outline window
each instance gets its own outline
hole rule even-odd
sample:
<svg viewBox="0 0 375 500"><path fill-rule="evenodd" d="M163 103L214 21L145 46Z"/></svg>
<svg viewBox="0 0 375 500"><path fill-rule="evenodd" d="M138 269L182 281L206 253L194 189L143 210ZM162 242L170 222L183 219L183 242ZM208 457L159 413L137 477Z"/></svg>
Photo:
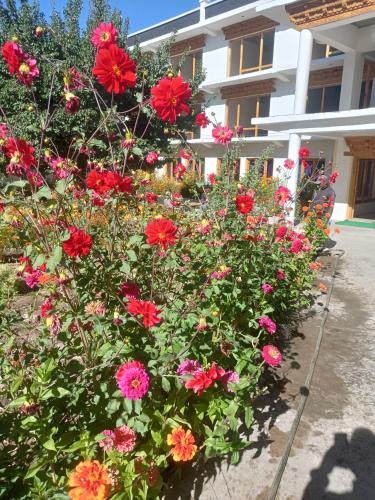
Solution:
<svg viewBox="0 0 375 500"><path fill-rule="evenodd" d="M358 176L357 180L356 193L356 203L375 201L375 160L371 159L360 159L359 162Z"/></svg>
<svg viewBox="0 0 375 500"><path fill-rule="evenodd" d="M172 67L186 80L190 80L196 76L198 72L202 69L202 50L190 53L172 57L171 60Z"/></svg>
<svg viewBox="0 0 375 500"><path fill-rule="evenodd" d="M205 162L204 158L197 158L192 160L190 164L191 166L191 170L195 175L198 179L204 179L205 171Z"/></svg>
<svg viewBox="0 0 375 500"><path fill-rule="evenodd" d="M251 126L251 119L254 118L265 117L269 115L270 99L270 95L266 95L262 96L255 96L232 99L227 100L227 125L232 129L238 126L244 127L244 137L250 137L263 136L267 135L267 131L260 129L256 126Z"/></svg>
<svg viewBox="0 0 375 500"><path fill-rule="evenodd" d="M266 178L269 178L273 176L273 159L265 159L263 163L259 165L259 176ZM255 168L257 160L259 159L256 158L247 158L246 161L246 172L248 173L250 170Z"/></svg>
<svg viewBox="0 0 375 500"><path fill-rule="evenodd" d="M163 169L164 176L168 177L169 178L174 178L174 168L180 163L180 159L170 159L164 164Z"/></svg>
<svg viewBox="0 0 375 500"><path fill-rule="evenodd" d="M307 108L306 111L308 113L316 113L323 112L338 111L339 107L341 90L341 85L336 85L332 86L323 87L315 88L310 88L308 92Z"/></svg>
<svg viewBox="0 0 375 500"><path fill-rule="evenodd" d="M274 43L274 30L269 30L258 34L231 41L229 55L229 70L230 76L238 75L246 73L260 70L272 67Z"/></svg>
<svg viewBox="0 0 375 500"><path fill-rule="evenodd" d="M343 54L343 52L327 44L320 44L315 41L314 40L312 54L312 59L314 60L316 59L327 58L338 55Z"/></svg>
<svg viewBox="0 0 375 500"><path fill-rule="evenodd" d="M231 180L239 180L240 178L240 159L236 159L234 164L230 170L230 174ZM216 169L216 173L218 176L222 176L223 159L218 157L217 162ZM228 171L227 174L228 176Z"/></svg>
<svg viewBox="0 0 375 500"><path fill-rule="evenodd" d="M375 64L366 60L364 67L363 78L361 88L359 107L360 109L375 106L375 90L374 86L375 68Z"/></svg>

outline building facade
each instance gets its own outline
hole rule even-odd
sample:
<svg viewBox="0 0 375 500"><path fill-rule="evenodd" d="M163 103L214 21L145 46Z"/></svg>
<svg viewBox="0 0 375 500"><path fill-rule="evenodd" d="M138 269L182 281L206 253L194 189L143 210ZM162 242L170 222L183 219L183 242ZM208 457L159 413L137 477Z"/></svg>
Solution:
<svg viewBox="0 0 375 500"><path fill-rule="evenodd" d="M306 145L312 153L309 162L319 166L331 162L340 175L335 185L336 201L333 218L339 220L355 217L375 218L375 0L221 0L215 1L201 0L195 9L129 36L129 44L139 43L142 50L155 51L158 46L176 33L171 63L177 65L183 54L182 74L186 79L191 78L200 67L206 71L206 78L201 87L207 114L214 113L216 121L231 127L242 126L244 130L237 175L243 175L267 147L272 147L272 153L264 165L263 176L275 176L283 174L284 160L289 158L297 162L299 148ZM193 132L189 142L199 159L199 169L205 175L218 172L225 148L214 143L210 127ZM295 192L299 174L296 168L289 182L289 188Z"/></svg>

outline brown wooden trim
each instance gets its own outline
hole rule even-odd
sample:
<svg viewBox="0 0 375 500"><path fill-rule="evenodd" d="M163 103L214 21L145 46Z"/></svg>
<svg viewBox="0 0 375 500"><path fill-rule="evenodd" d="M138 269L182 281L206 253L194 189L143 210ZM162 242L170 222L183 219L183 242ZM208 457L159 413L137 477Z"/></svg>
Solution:
<svg viewBox="0 0 375 500"><path fill-rule="evenodd" d="M334 22L374 11L375 4L375 0L304 0L288 5L285 8L292 22L300 29L309 28Z"/></svg>
<svg viewBox="0 0 375 500"><path fill-rule="evenodd" d="M342 79L343 69L341 65L340 67L336 67L330 68L314 71L310 73L309 84L309 88L316 88L336 85L340 85L342 83Z"/></svg>
<svg viewBox="0 0 375 500"><path fill-rule="evenodd" d="M174 43L171 47L170 54L173 58L173 56L181 55L186 52L190 52L195 51L201 49L205 46L206 35L202 34L192 38L178 42Z"/></svg>
<svg viewBox="0 0 375 500"><path fill-rule="evenodd" d="M280 24L264 16L257 16L257 17L238 23L222 28L226 40L231 40L239 38L257 33L260 33L266 30L274 28Z"/></svg>
<svg viewBox="0 0 375 500"><path fill-rule="evenodd" d="M356 191L358 176L359 160L357 158L353 159L353 160L351 176L349 192L348 204L347 213L347 218L353 218L354 213L355 201Z"/></svg>
<svg viewBox="0 0 375 500"><path fill-rule="evenodd" d="M369 136L359 136L357 137L346 137L345 140L350 150L350 154L358 158L362 158L375 159L375 137Z"/></svg>
<svg viewBox="0 0 375 500"><path fill-rule="evenodd" d="M274 83L274 79L269 79L260 81L237 85L233 85L221 88L221 95L224 100L228 99L253 96L268 95L275 91Z"/></svg>

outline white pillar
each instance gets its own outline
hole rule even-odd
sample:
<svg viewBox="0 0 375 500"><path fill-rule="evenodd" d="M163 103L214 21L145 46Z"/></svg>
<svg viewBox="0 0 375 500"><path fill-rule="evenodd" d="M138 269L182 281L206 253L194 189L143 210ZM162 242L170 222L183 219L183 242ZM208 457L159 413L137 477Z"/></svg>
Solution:
<svg viewBox="0 0 375 500"><path fill-rule="evenodd" d="M310 68L312 56L313 38L311 31L305 29L301 31L299 45L298 57L296 75L294 110L294 115L303 114L306 112L307 97L310 72ZM289 139L288 158L294 161L295 165L288 180L288 186L294 199L296 197L299 172L298 163L299 165L299 150L301 146L301 137L297 134L290 134ZM294 220L295 212L295 203L293 203L291 211L289 215L290 220Z"/></svg>
<svg viewBox="0 0 375 500"><path fill-rule="evenodd" d="M355 52L350 52L345 54L344 61L339 110L341 111L353 109L358 109L361 89L364 60L363 54Z"/></svg>
<svg viewBox="0 0 375 500"><path fill-rule="evenodd" d="M200 6L200 22L203 22L205 19L205 8L208 3L208 1L206 0L199 0Z"/></svg>

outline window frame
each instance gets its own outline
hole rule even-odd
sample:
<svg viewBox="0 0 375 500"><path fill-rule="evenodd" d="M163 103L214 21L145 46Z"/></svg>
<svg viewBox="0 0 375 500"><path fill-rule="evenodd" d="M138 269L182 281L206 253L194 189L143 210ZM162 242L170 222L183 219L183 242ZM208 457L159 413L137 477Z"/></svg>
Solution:
<svg viewBox="0 0 375 500"><path fill-rule="evenodd" d="M192 78L196 78L195 77L197 73L197 54L201 55L200 56L200 60L202 61L203 57L203 49L197 49L191 51L183 52L183 53L172 56L171 55L170 61L172 68L173 66L173 60L181 61L182 58L189 56L193 56L192 63ZM181 67L178 67L178 76L182 76L181 71Z"/></svg>
<svg viewBox="0 0 375 500"><path fill-rule="evenodd" d="M236 112L236 122L233 128L240 126L242 127L244 131L254 131L254 135L250 137L258 137L259 130L263 130L257 125L252 126L248 127L243 126L239 121L241 114L241 102L240 104L241 99L245 99L254 98L256 99L255 108L255 115L251 118L259 118L260 108L260 97L266 97L271 98L271 94L262 94L260 95L255 95L231 98L226 100L226 119L225 121L227 126L230 127L229 120L229 111L230 101L237 101Z"/></svg>
<svg viewBox="0 0 375 500"><path fill-rule="evenodd" d="M264 34L272 32L274 36L275 32L275 28L274 27L261 31L230 40L229 47L228 67L227 76L239 76L243 74L247 74L253 72L268 69L273 67L273 53L272 56L272 62L268 64L263 64L264 44ZM248 68L243 68L244 44L244 40L250 39L250 38L260 37L259 51L258 56L258 65ZM233 74L232 72L232 65L233 47L233 43L237 42L240 41L239 65L238 67Z"/></svg>
<svg viewBox="0 0 375 500"><path fill-rule="evenodd" d="M374 188L375 176L375 159L371 159L361 158L358 162L358 175L356 184L355 197L355 204L367 203L375 201L375 192ZM363 194L364 189L367 185L370 187L370 191L367 195ZM361 162L366 162L366 172L361 166ZM368 176L367 174L367 170L370 163L370 171Z"/></svg>
<svg viewBox="0 0 375 500"><path fill-rule="evenodd" d="M265 158L263 164L263 169L262 178L265 179L269 179L273 178L274 159L272 158ZM253 162L259 159L261 157L248 157L246 158L245 171L247 175L250 171L251 166L251 162ZM272 175L268 175L268 168L271 164L272 168Z"/></svg>
<svg viewBox="0 0 375 500"><path fill-rule="evenodd" d="M319 111L309 112L309 114L324 113L328 112L323 109L323 106L325 101L325 97L326 89L329 88L336 87L340 87L340 95L341 97L342 85L343 84L339 84L335 83L333 84L329 84L322 86L312 86L308 88L308 94L310 90L318 89L322 89L322 93L320 101L320 107ZM306 109L308 106L308 96L307 94ZM339 110L338 108L337 111Z"/></svg>

